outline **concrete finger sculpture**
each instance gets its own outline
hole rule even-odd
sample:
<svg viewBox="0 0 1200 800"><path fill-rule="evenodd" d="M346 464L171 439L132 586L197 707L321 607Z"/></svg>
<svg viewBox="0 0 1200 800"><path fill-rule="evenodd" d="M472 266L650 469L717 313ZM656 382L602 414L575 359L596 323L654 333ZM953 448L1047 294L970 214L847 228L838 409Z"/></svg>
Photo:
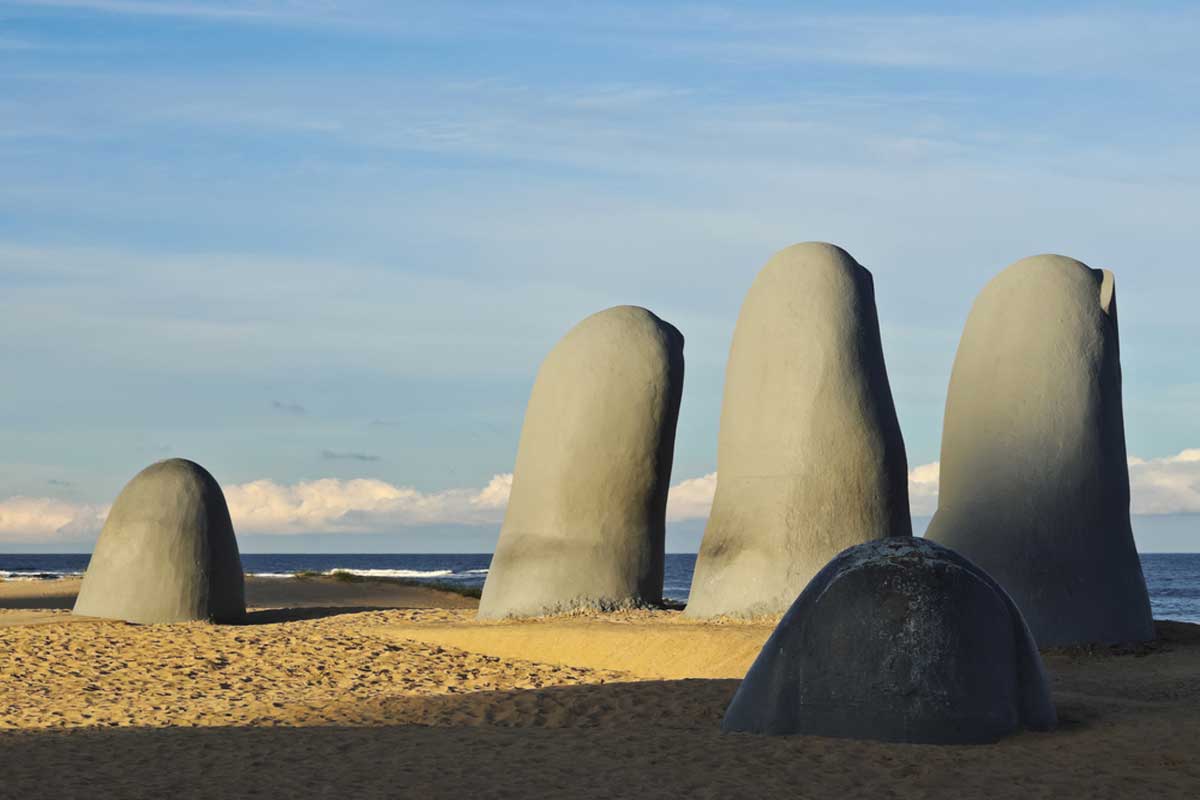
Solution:
<svg viewBox="0 0 1200 800"><path fill-rule="evenodd" d="M1081 643L1149 640L1154 634L1147 591L1134 543L1129 516L1130 491L1123 423L1117 316L1113 274L1061 256L1045 255L1020 260L996 276L978 296L968 318L956 356L947 397L941 453L939 507L925 535L962 553L998 580L1018 604L1040 647Z"/></svg>
<svg viewBox="0 0 1200 800"><path fill-rule="evenodd" d="M166 623L202 620L233 622L245 615L244 580L237 543L224 496L216 480L201 466L185 459L169 459L148 466L126 485L111 508L92 555L74 609L75 614L117 619L138 623Z"/></svg>
<svg viewBox="0 0 1200 800"><path fill-rule="evenodd" d="M946 547L917 538L891 538L855 546L836 556L810 583L781 620L735 694L722 723L722 731L764 734L800 734L931 744L971 744L992 742L1023 729L1049 730L1057 723L1040 655L1020 613L1005 591L983 571Z"/></svg>
<svg viewBox="0 0 1200 800"><path fill-rule="evenodd" d="M665 514L684 371L682 334L642 307L618 306L588 317L566 334L541 365L530 397L519 444L511 493L500 537L481 596L479 618L536 616L582 608L610 609L660 602L663 587Z"/></svg>
<svg viewBox="0 0 1200 800"><path fill-rule="evenodd" d="M905 451L884 364L871 274L842 249L824 242L792 245L773 256L754 281L739 313L728 362L719 435L717 488L697 561L687 616L748 616L783 613L820 567L845 547L880 537L911 535Z"/></svg>

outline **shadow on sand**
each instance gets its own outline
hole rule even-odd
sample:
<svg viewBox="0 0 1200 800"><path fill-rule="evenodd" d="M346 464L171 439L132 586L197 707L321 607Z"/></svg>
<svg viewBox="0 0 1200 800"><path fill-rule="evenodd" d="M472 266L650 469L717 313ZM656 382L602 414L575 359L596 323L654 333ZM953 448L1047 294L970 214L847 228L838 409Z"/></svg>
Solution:
<svg viewBox="0 0 1200 800"><path fill-rule="evenodd" d="M73 591L65 591L25 597L18 596L14 597L0 597L0 609L27 610L72 609L76 600L77 592Z"/></svg>
<svg viewBox="0 0 1200 800"><path fill-rule="evenodd" d="M719 722L738 680L664 680L563 686L520 690L355 696L352 692L328 706L278 706L279 716L256 727L148 728L0 731L3 795L15 797L272 797L557 798L894 797L1116 797L1121 796L1194 797L1200 774L1193 747L1200 736L1200 686L1195 679L1200 658L1200 626L1160 623L1161 646L1144 655L1136 651L1050 652L1047 660L1064 725L1055 733L1023 734L986 746L921 746L811 737L767 737L719 734ZM358 611L353 607L309 607L253 612L252 624Z"/></svg>
<svg viewBox="0 0 1200 800"><path fill-rule="evenodd" d="M349 797L480 798L839 797L843 796L944 797L1118 796L1113 787L1127 783L1149 797L1183 797L1200 779L1191 748L1200 731L1195 690L1169 703L1116 703L1079 694L1070 701L1089 721L1077 719L1057 733L1018 735L991 746L920 746L813 737L768 737L719 734L719 721L737 680L676 680L384 698L376 701L351 698L321 711L330 722L273 727L127 728L0 732L0 759L5 765L4 789L14 797ZM1146 661L1129 657L1106 660L1121 671ZM1173 734L1169 741L1158 734L1166 727Z"/></svg>
<svg viewBox="0 0 1200 800"><path fill-rule="evenodd" d="M290 622L321 619L341 615L373 611L388 610L387 606L299 606L248 611L242 620L231 624L238 625L266 625Z"/></svg>

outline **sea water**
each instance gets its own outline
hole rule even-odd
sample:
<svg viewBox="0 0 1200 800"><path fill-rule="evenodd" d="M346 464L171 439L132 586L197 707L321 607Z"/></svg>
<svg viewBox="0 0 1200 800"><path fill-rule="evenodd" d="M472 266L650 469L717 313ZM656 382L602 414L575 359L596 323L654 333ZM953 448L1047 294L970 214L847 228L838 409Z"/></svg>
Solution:
<svg viewBox="0 0 1200 800"><path fill-rule="evenodd" d="M492 554L242 554L243 569L250 575L285 579L302 570L328 574L337 571L345 571L365 577L391 577L455 583L465 586L483 586ZM1173 554L1151 553L1140 555L1155 618L1200 623L1200 553ZM52 555L0 554L0 578L11 580L50 579L83 575L90 557L86 554L56 554ZM670 600L686 603L695 566L696 554L668 554L665 561L664 596Z"/></svg>

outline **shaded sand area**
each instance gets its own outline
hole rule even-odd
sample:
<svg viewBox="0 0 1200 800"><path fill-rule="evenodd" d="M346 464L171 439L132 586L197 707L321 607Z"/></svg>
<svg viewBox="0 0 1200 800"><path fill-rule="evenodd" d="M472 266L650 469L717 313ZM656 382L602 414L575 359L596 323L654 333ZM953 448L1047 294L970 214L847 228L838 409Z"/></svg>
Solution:
<svg viewBox="0 0 1200 800"><path fill-rule="evenodd" d="M1021 735L987 747L894 745L808 737L767 738L719 735L717 725L740 677L770 631L770 624L712 624L681 620L677 612L640 612L600 617L578 616L528 622L474 623L472 600L441 592L377 582L268 579L249 581L250 623L238 626L195 624L144 627L89 619L67 623L71 582L0 583L0 651L0 794L16 797L333 797L831 797L1194 797L1200 794L1200 626L1159 623L1160 642L1141 648L1053 651L1045 655L1062 724L1056 733Z"/></svg>

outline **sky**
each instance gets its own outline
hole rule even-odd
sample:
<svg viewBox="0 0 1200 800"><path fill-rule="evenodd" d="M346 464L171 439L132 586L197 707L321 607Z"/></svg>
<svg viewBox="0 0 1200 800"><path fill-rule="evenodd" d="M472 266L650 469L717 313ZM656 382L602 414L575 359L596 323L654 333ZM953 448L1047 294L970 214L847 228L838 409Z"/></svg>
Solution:
<svg viewBox="0 0 1200 800"><path fill-rule="evenodd" d="M1026 255L1056 251L1117 273L1126 422L1138 546L1144 550L1200 550L1200 272L1193 263L1200 196L1200 9L1193 4L685 3L142 2L138 0L0 0L0 551L88 551L119 488L152 460L178 455L203 463L224 486L245 551L491 551L503 512L525 404L540 359L582 317L618 303L645 305L685 333L687 372L674 465L668 549L695 550L712 493L724 365L740 301L770 254L799 240L839 243L873 272L888 371L906 443L915 516L935 510L942 409L957 341L974 295L1001 268Z"/></svg>

